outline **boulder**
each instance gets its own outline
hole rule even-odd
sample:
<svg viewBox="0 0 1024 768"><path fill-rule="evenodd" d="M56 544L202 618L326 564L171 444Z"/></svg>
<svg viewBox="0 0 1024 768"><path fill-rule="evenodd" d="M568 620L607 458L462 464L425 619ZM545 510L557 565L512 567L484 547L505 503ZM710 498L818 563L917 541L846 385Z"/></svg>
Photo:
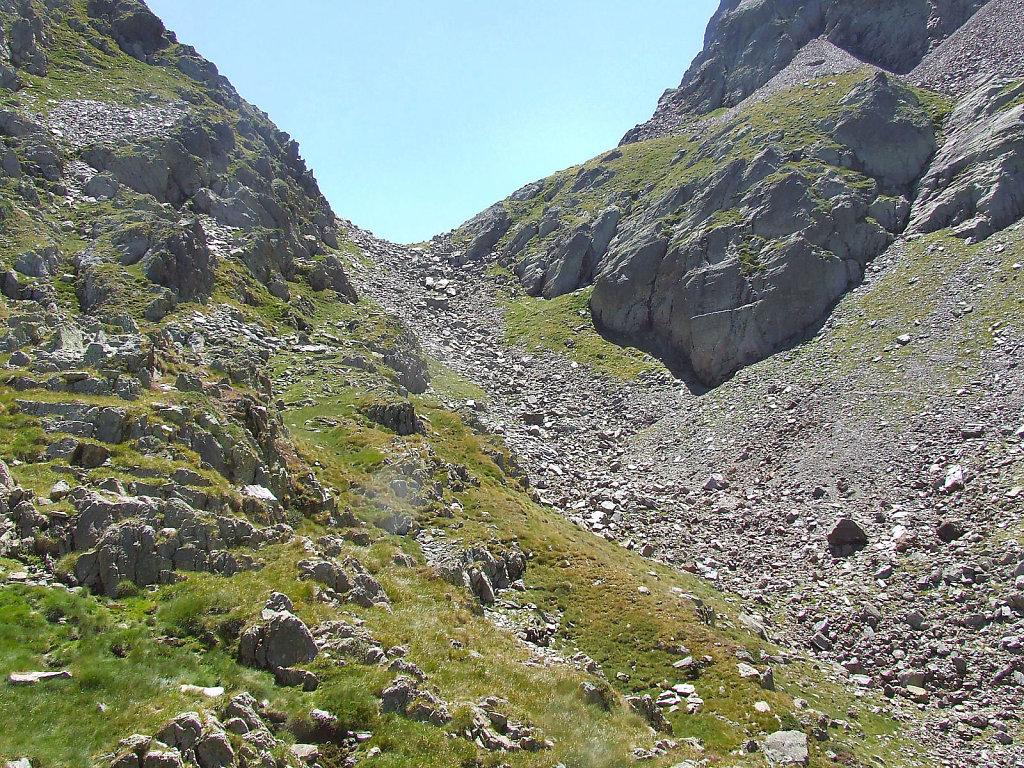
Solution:
<svg viewBox="0 0 1024 768"><path fill-rule="evenodd" d="M185 768L181 753L173 749L164 750L160 749L151 749L145 756L142 761L142 768Z"/></svg>
<svg viewBox="0 0 1024 768"><path fill-rule="evenodd" d="M921 107L914 93L904 86L894 84L885 73L879 72L872 78L861 82L839 103L837 114L827 120L826 130L851 151L856 161L854 166L889 189L903 189L918 179L938 147L931 119Z"/></svg>
<svg viewBox="0 0 1024 768"><path fill-rule="evenodd" d="M863 548L868 542L867 536L863 529L853 520L849 518L843 518L836 523L827 535L827 539L829 546L835 553L848 554L856 549Z"/></svg>
<svg viewBox="0 0 1024 768"><path fill-rule="evenodd" d="M665 717L657 702L649 695L627 697L626 701L632 710L643 717L651 727L657 731L669 734L673 734L673 726Z"/></svg>
<svg viewBox="0 0 1024 768"><path fill-rule="evenodd" d="M91 469L103 466L107 461L111 454L109 449L104 446L91 443L79 442L72 452L69 461L72 465L83 467L87 469Z"/></svg>
<svg viewBox="0 0 1024 768"><path fill-rule="evenodd" d="M15 259L13 266L16 271L26 276L36 278L45 278L55 273L60 263L60 253L56 247L51 246L28 251L21 254Z"/></svg>
<svg viewBox="0 0 1024 768"><path fill-rule="evenodd" d="M357 297L355 290L352 286L341 262L338 257L332 254L317 262L309 274L309 284L316 291L331 289L348 301L355 301Z"/></svg>
<svg viewBox="0 0 1024 768"><path fill-rule="evenodd" d="M198 714L194 712L187 712L176 717L165 725L156 733L155 738L161 742L181 751L191 749L198 741L202 732L202 723Z"/></svg>
<svg viewBox="0 0 1024 768"><path fill-rule="evenodd" d="M947 520L940 524L936 532L939 539L946 543L951 543L961 538L965 535L965 531L962 526L955 522Z"/></svg>
<svg viewBox="0 0 1024 768"><path fill-rule="evenodd" d="M7 491L12 490L18 486L14 479L7 464L2 460L0 460L0 491Z"/></svg>
<svg viewBox="0 0 1024 768"><path fill-rule="evenodd" d="M195 745L195 755L200 768L228 768L234 765L235 759L235 754L229 738L223 730L213 730L204 734Z"/></svg>
<svg viewBox="0 0 1024 768"><path fill-rule="evenodd" d="M199 219L185 222L181 228L148 251L142 260L142 266L148 280L172 290L180 301L191 301L207 296L212 289L215 276L216 258L207 245L206 234Z"/></svg>
<svg viewBox="0 0 1024 768"><path fill-rule="evenodd" d="M810 758L806 733L798 731L778 731L765 738L761 748L770 765L783 766L808 766Z"/></svg>
<svg viewBox="0 0 1024 768"><path fill-rule="evenodd" d="M94 174L86 183L83 191L88 196L96 198L100 200L108 200L116 197L120 189L120 185L113 173L105 172Z"/></svg>
<svg viewBox="0 0 1024 768"><path fill-rule="evenodd" d="M247 629L241 636L239 648L239 659L244 664L262 669L287 668L314 660L318 653L318 648L307 626L285 606L277 603L268 603L268 608L263 611L263 621Z"/></svg>
<svg viewBox="0 0 1024 768"><path fill-rule="evenodd" d="M111 597L116 596L121 582L128 581L140 586L160 583L162 574L169 573L173 566L172 561L157 554L156 533L152 527L137 521L130 521L109 527L99 540L95 550L81 554L75 564L75 577L81 584Z"/></svg>
<svg viewBox="0 0 1024 768"><path fill-rule="evenodd" d="M370 420L402 436L407 436L423 432L423 426L418 417L413 403L408 400L388 403L372 403L362 408L362 413Z"/></svg>
<svg viewBox="0 0 1024 768"><path fill-rule="evenodd" d="M381 693L381 708L384 713L394 713L417 721L426 722L441 728L452 720L447 705L429 690L421 689L418 680L405 676L400 676Z"/></svg>
<svg viewBox="0 0 1024 768"><path fill-rule="evenodd" d="M107 22L112 36L124 52L140 61L152 63L152 55L169 45L164 23L139 0L88 0L87 9L90 16Z"/></svg>

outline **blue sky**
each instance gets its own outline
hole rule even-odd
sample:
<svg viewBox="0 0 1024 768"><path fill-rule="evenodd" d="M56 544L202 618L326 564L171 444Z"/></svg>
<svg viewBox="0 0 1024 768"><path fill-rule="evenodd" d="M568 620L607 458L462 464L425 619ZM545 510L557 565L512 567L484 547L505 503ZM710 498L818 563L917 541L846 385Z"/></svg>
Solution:
<svg viewBox="0 0 1024 768"><path fill-rule="evenodd" d="M533 0L380 0L359 2L314 0L148 0L151 7L179 37L216 63L241 93L299 141L304 156L337 214L396 242L417 242L456 226L524 184L613 148L630 127L649 118L663 90L676 85L702 44L703 32L718 0L679 1Z"/></svg>

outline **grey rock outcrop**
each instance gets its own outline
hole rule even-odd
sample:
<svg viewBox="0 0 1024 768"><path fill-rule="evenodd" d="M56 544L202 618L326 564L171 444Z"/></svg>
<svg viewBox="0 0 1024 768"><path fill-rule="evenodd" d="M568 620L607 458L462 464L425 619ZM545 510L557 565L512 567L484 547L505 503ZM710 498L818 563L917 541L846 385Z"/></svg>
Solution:
<svg viewBox="0 0 1024 768"><path fill-rule="evenodd" d="M408 400L389 403L373 403L363 408L364 415L372 421L402 436L417 434L423 431L423 425L417 416L414 404Z"/></svg>
<svg viewBox="0 0 1024 768"><path fill-rule="evenodd" d="M150 250L142 260L142 266L147 277L153 282L173 290L180 301L188 301L207 296L212 289L217 260L208 247L205 233L198 219L184 224L180 230L168 238L156 248Z"/></svg>
<svg viewBox="0 0 1024 768"><path fill-rule="evenodd" d="M605 255L622 216L622 211L614 206L602 212L593 223L582 224L552 246L546 254L536 254L517 264L515 270L528 293L550 299L571 292L592 281L595 268ZM512 250L526 246L518 241L512 244Z"/></svg>
<svg viewBox="0 0 1024 768"><path fill-rule="evenodd" d="M429 723L438 727L448 724L452 719L448 705L429 689L423 687L418 680L404 675L399 677L381 693L381 708L384 713L394 713L412 720Z"/></svg>
<svg viewBox="0 0 1024 768"><path fill-rule="evenodd" d="M513 220L504 203L497 203L467 222L466 229L472 238L463 256L468 260L477 260L489 254L493 248L509 229Z"/></svg>
<svg viewBox="0 0 1024 768"><path fill-rule="evenodd" d="M1012 104L1024 95L1024 84L1007 85L1006 81L994 80L981 86L959 104L945 125L947 139L921 182L919 196L914 206L910 230L924 234L950 227L957 236L981 240L1017 221L1024 213L1024 103Z"/></svg>
<svg viewBox="0 0 1024 768"><path fill-rule="evenodd" d="M376 605L388 606L391 601L380 584L358 560L347 558L343 564L331 559L308 559L299 562L300 578L316 581L329 589L328 596L334 596L348 600L364 607L372 607Z"/></svg>
<svg viewBox="0 0 1024 768"><path fill-rule="evenodd" d="M75 575L80 583L108 595L116 595L121 582L131 582L138 586L176 581L175 571L207 572L226 576L260 568L251 555L229 551L242 546L256 548L279 535L275 530L255 528L248 520L228 516L202 515L182 500L174 498L166 500L142 497L109 497L78 487L67 496L79 513L68 520L66 529L54 532L62 552L82 552L76 562Z"/></svg>
<svg viewBox="0 0 1024 768"><path fill-rule="evenodd" d="M124 52L143 62L152 62L153 54L170 44L163 22L142 3L137 0L89 0L87 7L88 14L95 19L103 31L108 31Z"/></svg>
<svg viewBox="0 0 1024 768"><path fill-rule="evenodd" d="M348 279L341 262L336 256L330 255L316 263L309 275L309 281L312 288L317 291L332 289L348 300L355 300L356 296L355 291Z"/></svg>
<svg viewBox="0 0 1024 768"><path fill-rule="evenodd" d="M665 716L655 700L649 695L628 697L626 701L632 710L644 718L651 727L660 732L672 734L674 730L672 724Z"/></svg>
<svg viewBox="0 0 1024 768"><path fill-rule="evenodd" d="M912 93L883 75L862 81L846 95L837 113L823 121L821 129L849 147L849 162L871 180L870 186L853 185L839 169L825 165L815 177L791 169L771 145L749 163L737 160L724 166L700 188L683 187L666 194L646 217L635 218L620 230L596 273L591 307L596 324L612 333L634 338L653 337L654 343L686 361L704 384L715 385L743 366L770 355L820 322L839 298L861 279L866 263L882 252L905 226L909 205L898 195L921 171L936 147L933 127ZM741 223L707 226L716 211L736 209ZM655 217L675 211L684 218L680 225L668 230Z"/></svg>
<svg viewBox="0 0 1024 768"><path fill-rule="evenodd" d="M468 548L446 562L439 563L437 567L446 581L457 586L465 586L483 605L489 605L495 602L499 591L510 588L525 575L527 564L526 556L517 548L493 551L482 546Z"/></svg>
<svg viewBox="0 0 1024 768"><path fill-rule="evenodd" d="M891 191L904 189L918 179L936 150L936 139L932 121L905 87L893 85L886 73L878 72L872 80L859 83L838 105L838 115L827 123L826 130L854 154L854 168L877 180L882 187Z"/></svg>
<svg viewBox="0 0 1024 768"><path fill-rule="evenodd" d="M907 73L919 64L935 43L947 38L985 4L985 0L906 0L881 5L871 0L785 0L781 2L724 0L708 24L703 51L695 59L678 88L666 90L651 121L626 133L623 144L659 135L677 125L681 115L709 113L723 106L733 108L782 71L805 45L821 37L863 61L896 73Z"/></svg>

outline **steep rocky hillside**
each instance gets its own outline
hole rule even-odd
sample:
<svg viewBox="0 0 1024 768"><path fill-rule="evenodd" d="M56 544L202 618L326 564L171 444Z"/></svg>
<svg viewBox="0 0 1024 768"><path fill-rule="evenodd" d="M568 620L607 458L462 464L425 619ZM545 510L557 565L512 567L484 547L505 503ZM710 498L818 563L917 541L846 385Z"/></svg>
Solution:
<svg viewBox="0 0 1024 768"><path fill-rule="evenodd" d="M724 3L709 29L708 46L684 81L684 107L612 151L519 190L458 229L411 250L350 233L373 260L352 272L355 284L405 321L427 351L481 388L446 396L516 451L542 503L610 541L721 588L749 633L773 639L792 658L810 658L829 679L865 704L844 720L856 723L867 708L921 746L928 765L1017 766L1020 762L1024 618L1024 425L1022 265L1024 261L1024 89L1020 3ZM810 739L829 756L831 733L818 729ZM719 72L722 95L702 103ZM899 762L870 747L876 765Z"/></svg>
<svg viewBox="0 0 1024 768"><path fill-rule="evenodd" d="M470 261L496 251L530 294L552 299L592 285L591 312L604 333L640 345L709 386L717 385L741 368L800 340L820 326L837 300L862 280L866 266L905 233L929 233L952 226L961 238L984 239L1024 214L1024 189L1021 185L1019 84L983 69L971 80L970 94L957 104L962 87L939 93L915 83L944 84L943 71L964 79L965 38L989 42L983 33L998 30L1001 41L1015 41L998 70L1024 77L1019 50L1024 34L1024 17L1011 2L995 0L908 80L859 58L870 40L871 60L904 73L925 56L927 37L920 42L921 53L906 61L893 58L916 50L902 38L878 37L871 29L901 30L888 16L913 19L918 3L897 3L883 12L849 3L828 5L842 11L829 33L788 56L744 68L717 66L749 75L728 108L706 114L723 103L721 98L683 97L679 125L639 133L647 140L629 142L592 161L526 187L467 223L455 236ZM738 30L772 30L797 46L804 13L833 13L820 3L802 3L792 20L777 3L724 3L711 25L704 57L714 62L782 50ZM929 27L933 33L963 24L968 9L955 7ZM757 19L771 12L790 20L768 24ZM849 37L863 44L838 48Z"/></svg>
<svg viewBox="0 0 1024 768"><path fill-rule="evenodd" d="M119 768L262 766L496 766L535 767L762 765L765 759L869 766L876 756L908 766L925 763L878 700L849 692L804 654L782 650L710 582L595 536L545 503L549 485L485 417L492 396L428 355L406 325L380 307L400 294L373 296L385 283L371 278L385 254L408 255L335 218L293 142L137 0L0 0L0 711L0 757L13 766L115 766ZM651 362L631 355L628 364L647 370Z"/></svg>

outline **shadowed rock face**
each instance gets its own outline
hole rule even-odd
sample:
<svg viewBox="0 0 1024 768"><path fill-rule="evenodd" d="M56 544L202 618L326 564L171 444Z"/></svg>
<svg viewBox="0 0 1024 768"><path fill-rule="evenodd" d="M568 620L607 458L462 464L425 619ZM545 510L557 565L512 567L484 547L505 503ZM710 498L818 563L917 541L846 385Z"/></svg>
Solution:
<svg viewBox="0 0 1024 768"><path fill-rule="evenodd" d="M934 44L950 35L984 4L986 0L904 0L882 4L874 0L724 0L707 28L704 49L695 59L678 88L667 90L660 100L655 119L666 113L704 114L719 108L735 106L787 66L806 43L821 36L863 61L897 73L907 73L918 64ZM638 127L625 136L623 143L637 140L643 133Z"/></svg>

